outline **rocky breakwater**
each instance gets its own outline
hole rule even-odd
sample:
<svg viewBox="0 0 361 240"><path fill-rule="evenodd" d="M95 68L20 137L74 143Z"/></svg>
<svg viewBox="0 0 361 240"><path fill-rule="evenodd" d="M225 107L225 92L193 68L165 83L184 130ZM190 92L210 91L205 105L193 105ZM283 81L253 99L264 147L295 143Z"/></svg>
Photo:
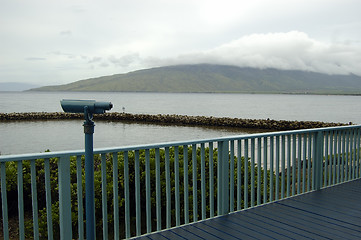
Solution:
<svg viewBox="0 0 361 240"><path fill-rule="evenodd" d="M56 120L77 119L82 119L84 118L83 114L77 114L58 112L49 112L51 113L45 112L27 112L25 113L0 113L0 121L25 121L46 120Z"/></svg>
<svg viewBox="0 0 361 240"><path fill-rule="evenodd" d="M204 126L217 126L243 128L265 129L276 130L291 130L338 126L347 125L340 123L329 123L314 121L291 121L281 120L259 119L245 119L237 118L196 116L178 115L156 114L158 115L122 113L115 112L98 115L94 115L94 120L99 121L109 121L132 122L142 123L165 124L183 125ZM31 113L0 113L0 121L18 121L53 120L84 119L83 114L76 114L57 112L50 113L40 112L33 112Z"/></svg>

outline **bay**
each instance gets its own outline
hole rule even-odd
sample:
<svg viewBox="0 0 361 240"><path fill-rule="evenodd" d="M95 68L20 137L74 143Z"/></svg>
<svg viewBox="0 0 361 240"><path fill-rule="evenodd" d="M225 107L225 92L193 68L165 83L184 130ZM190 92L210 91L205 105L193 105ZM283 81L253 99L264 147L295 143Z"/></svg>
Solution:
<svg viewBox="0 0 361 240"><path fill-rule="evenodd" d="M310 121L339 122L345 123L352 122L357 124L361 123L361 96L311 95L300 95L246 94L180 93L164 93L80 92L0 92L0 112L8 113L13 112L61 112L60 99L94 99L98 101L111 101L115 107L110 111L134 113L155 114L173 114L199 116L232 117L254 119L264 119ZM47 149L53 151L82 149L84 145L82 120L72 120L69 121L0 122L0 154L14 154L36 152L41 152ZM250 133L254 131L247 129L196 127L161 125L109 122L102 122L98 121L95 128L94 147L106 147L145 144L172 141L191 140Z"/></svg>

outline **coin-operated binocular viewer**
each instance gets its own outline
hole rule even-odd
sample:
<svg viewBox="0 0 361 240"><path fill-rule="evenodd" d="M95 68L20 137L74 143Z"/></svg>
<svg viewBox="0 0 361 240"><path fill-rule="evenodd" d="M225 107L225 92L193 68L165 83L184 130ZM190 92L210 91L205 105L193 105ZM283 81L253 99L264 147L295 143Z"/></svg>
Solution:
<svg viewBox="0 0 361 240"><path fill-rule="evenodd" d="M94 122L92 121L93 117L93 114L102 114L106 112L104 111L110 110L113 106L111 102L97 102L94 100L70 100L64 99L60 101L60 102L64 112L73 113L84 113L84 117L85 121L83 125L84 126L85 140L85 190L86 212L86 239L95 239L95 224L94 201L95 196L94 193L94 165L93 144Z"/></svg>
<svg viewBox="0 0 361 240"><path fill-rule="evenodd" d="M94 100L68 100L64 99L62 100L61 101L61 105L64 111L64 112L73 113L78 113L97 114L101 114L105 113L106 110L110 110L113 106L111 102L97 102Z"/></svg>

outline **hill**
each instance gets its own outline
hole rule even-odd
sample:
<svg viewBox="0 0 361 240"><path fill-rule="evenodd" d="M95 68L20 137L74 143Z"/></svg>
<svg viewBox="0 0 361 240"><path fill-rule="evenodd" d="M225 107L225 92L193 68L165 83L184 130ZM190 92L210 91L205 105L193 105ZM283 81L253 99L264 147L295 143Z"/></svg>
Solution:
<svg viewBox="0 0 361 240"><path fill-rule="evenodd" d="M145 92L228 92L251 93L304 93L327 94L361 94L361 77L356 75L331 75L319 73L294 70L244 68L233 66L202 64L196 65L179 65L154 68L136 71L124 74L119 74L77 81L69 84L54 86L49 86L32 89L34 91L100 91Z"/></svg>

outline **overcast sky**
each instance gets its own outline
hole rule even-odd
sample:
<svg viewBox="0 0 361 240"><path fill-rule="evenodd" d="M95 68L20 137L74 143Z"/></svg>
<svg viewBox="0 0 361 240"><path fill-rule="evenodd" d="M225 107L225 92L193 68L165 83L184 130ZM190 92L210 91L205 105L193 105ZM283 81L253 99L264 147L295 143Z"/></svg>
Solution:
<svg viewBox="0 0 361 240"><path fill-rule="evenodd" d="M123 73L146 68L178 64L211 63L264 68L296 69L334 74L344 74L353 73L361 76L361 0L223 0L219 1L203 0L63 0L56 1L42 0L0 0L0 82L25 82L45 85L62 84L93 77Z"/></svg>

